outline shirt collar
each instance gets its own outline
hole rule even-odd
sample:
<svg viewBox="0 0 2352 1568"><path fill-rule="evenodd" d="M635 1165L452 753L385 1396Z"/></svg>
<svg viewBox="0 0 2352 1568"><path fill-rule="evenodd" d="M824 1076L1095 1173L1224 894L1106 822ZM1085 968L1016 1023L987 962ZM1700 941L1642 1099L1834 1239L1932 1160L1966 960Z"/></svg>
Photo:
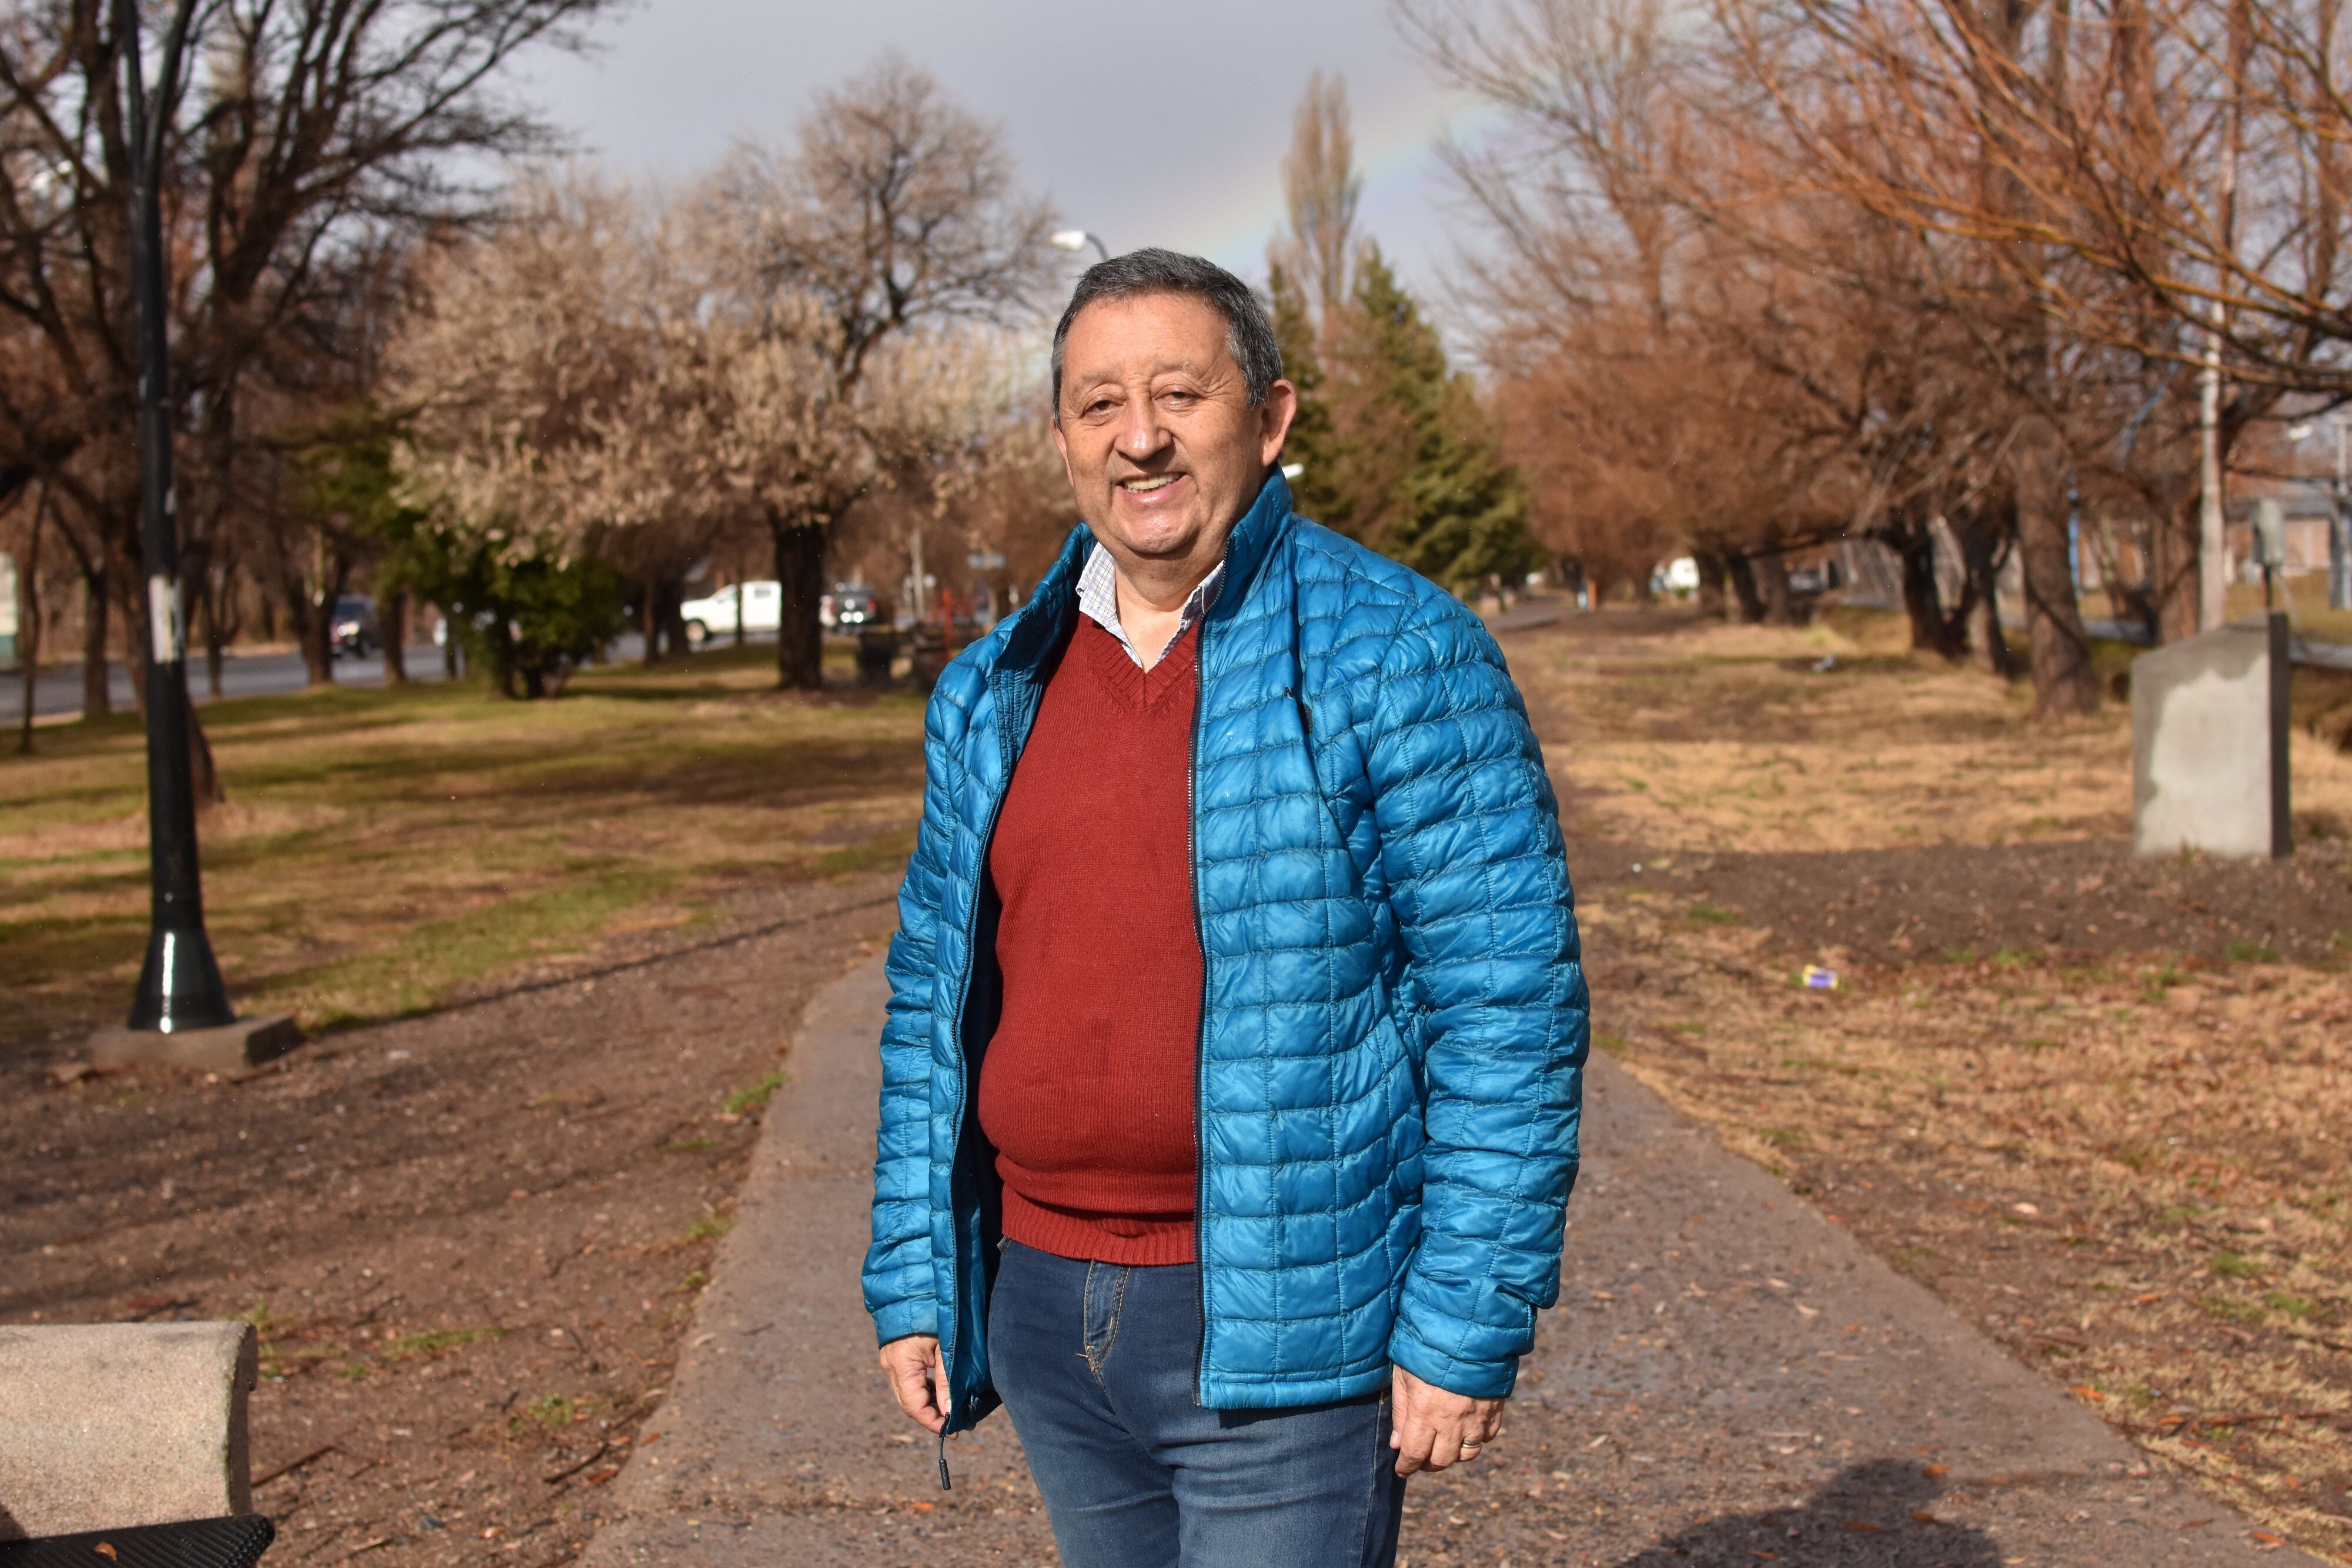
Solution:
<svg viewBox="0 0 2352 1568"><path fill-rule="evenodd" d="M1115 559L1098 540L1093 544L1077 581L1077 608L1113 637L1139 668L1146 665L1120 622L1117 601ZM1160 657L1214 605L1226 567L1222 559L1188 597L1180 612L1178 624L1159 653Z"/></svg>

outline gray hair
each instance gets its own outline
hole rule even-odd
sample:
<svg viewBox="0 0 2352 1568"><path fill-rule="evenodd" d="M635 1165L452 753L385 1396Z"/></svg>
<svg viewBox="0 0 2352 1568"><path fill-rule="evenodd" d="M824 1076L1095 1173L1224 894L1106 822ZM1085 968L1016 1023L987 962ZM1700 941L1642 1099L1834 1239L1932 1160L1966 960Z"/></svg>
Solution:
<svg viewBox="0 0 2352 1568"><path fill-rule="evenodd" d="M1203 258L1157 247L1139 250L1094 264L1083 274L1055 330L1052 345L1052 392L1055 422L1059 423L1066 341L1075 319L1086 307L1097 301L1155 294L1179 294L1202 299L1227 321L1227 348L1243 372L1249 406L1260 406L1282 371L1280 348L1266 311L1254 291L1236 276Z"/></svg>

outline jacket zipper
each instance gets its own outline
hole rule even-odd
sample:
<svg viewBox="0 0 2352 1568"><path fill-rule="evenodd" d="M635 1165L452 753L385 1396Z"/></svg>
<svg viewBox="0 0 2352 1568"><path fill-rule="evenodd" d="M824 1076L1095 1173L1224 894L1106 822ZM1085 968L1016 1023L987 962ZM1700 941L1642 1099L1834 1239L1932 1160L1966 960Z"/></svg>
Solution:
<svg viewBox="0 0 2352 1568"><path fill-rule="evenodd" d="M977 960L976 946L978 919L989 852L1011 778L1011 768L1005 768L998 788L992 792L990 810L980 839L978 863L980 873L974 882L966 925L966 959L954 1011L952 1039L957 1062L954 1132L950 1153L950 1271L960 1292L962 1288L960 1226L953 1216L952 1182L960 1159L969 1069L964 1054L963 1033L971 984ZM955 1318L941 1322L941 1372L947 1385L950 1405L938 1438L938 1464L941 1490L952 1490L945 1444L961 1398L954 1378ZM1003 687L992 679L992 697L1000 727L1003 721Z"/></svg>
<svg viewBox="0 0 2352 1568"><path fill-rule="evenodd" d="M1196 1351L1195 1396L1197 1407L1207 1408L1205 1382L1208 1328L1208 1260L1203 1225L1208 1192L1208 1157L1205 1109L1205 1043L1209 1000L1209 951L1202 912L1197 823L1197 777L1202 707L1205 701L1207 620L1204 616L1195 643L1196 688L1187 772L1187 841L1193 918L1202 963L1202 981L1195 1047L1196 1197L1194 1219L1196 1277L1201 1327Z"/></svg>

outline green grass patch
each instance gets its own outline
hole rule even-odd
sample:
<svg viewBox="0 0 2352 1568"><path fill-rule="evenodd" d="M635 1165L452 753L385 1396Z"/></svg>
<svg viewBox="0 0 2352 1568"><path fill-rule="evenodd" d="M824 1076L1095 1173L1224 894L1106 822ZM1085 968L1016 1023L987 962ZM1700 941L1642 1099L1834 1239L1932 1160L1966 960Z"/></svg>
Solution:
<svg viewBox="0 0 2352 1568"><path fill-rule="evenodd" d="M781 1069L770 1072L753 1083L728 1092L722 1100L723 1110L730 1115L741 1115L764 1110L775 1093L787 1081L787 1076Z"/></svg>
<svg viewBox="0 0 2352 1568"><path fill-rule="evenodd" d="M2208 1312L2225 1321L2249 1326L2259 1326L2269 1320L2269 1310L2261 1303L2215 1295L2199 1297L2199 1304Z"/></svg>
<svg viewBox="0 0 2352 1568"><path fill-rule="evenodd" d="M2250 1279L2257 1276L2261 1270L2259 1262L2253 1259L2232 1251L2221 1251L2213 1255L2209 1265L2209 1271L2218 1277Z"/></svg>
<svg viewBox="0 0 2352 1568"><path fill-rule="evenodd" d="M740 886L892 870L908 855L920 801L922 698L912 692L814 701L772 691L772 646L718 650L668 666L590 668L554 702L509 703L471 684L329 690L207 704L200 710L229 799L198 822L213 945L239 998L295 1012L305 1027L362 1022L431 1008L518 970L597 948L619 930L689 931ZM117 1009L135 976L147 936L143 737L134 716L42 728L29 758L0 747L0 1049L33 1042Z"/></svg>
<svg viewBox="0 0 2352 1568"><path fill-rule="evenodd" d="M916 835L915 826L910 824L855 846L829 852L818 857L814 867L817 876L851 875L871 871L903 867L912 855Z"/></svg>
<svg viewBox="0 0 2352 1568"><path fill-rule="evenodd" d="M1735 912L1710 903L1702 901L1691 906L1687 916L1695 922L1716 925L1733 925L1738 923L1739 917Z"/></svg>
<svg viewBox="0 0 2352 1568"><path fill-rule="evenodd" d="M692 1154L705 1152L717 1147L717 1143L708 1136L697 1134L669 1141L661 1146L661 1152L667 1154Z"/></svg>
<svg viewBox="0 0 2352 1568"><path fill-rule="evenodd" d="M2305 1321L2316 1315L2319 1310L2318 1303L2310 1298L2282 1290L2274 1290L2263 1293L2263 1301L2270 1309L2295 1321Z"/></svg>
<svg viewBox="0 0 2352 1568"><path fill-rule="evenodd" d="M486 1341L494 1341L503 1336L505 1331L489 1325L427 1331L399 1336L386 1342L383 1348L385 1355L396 1358L431 1356Z"/></svg>
<svg viewBox="0 0 2352 1568"><path fill-rule="evenodd" d="M708 1215L697 1219L683 1229L673 1240L674 1246L685 1246L726 1236L735 1227L736 1218L730 1215Z"/></svg>
<svg viewBox="0 0 2352 1568"><path fill-rule="evenodd" d="M2233 938L2225 945L2225 955L2231 962L2273 964L2279 961L2280 956L2275 948L2265 943L2250 939Z"/></svg>

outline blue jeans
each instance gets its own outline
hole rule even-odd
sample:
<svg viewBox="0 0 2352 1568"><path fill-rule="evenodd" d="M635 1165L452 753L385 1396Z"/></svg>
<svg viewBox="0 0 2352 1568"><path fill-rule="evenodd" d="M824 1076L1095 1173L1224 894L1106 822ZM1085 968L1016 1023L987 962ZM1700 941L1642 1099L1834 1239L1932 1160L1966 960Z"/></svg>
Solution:
<svg viewBox="0 0 2352 1568"><path fill-rule="evenodd" d="M1214 1411L1198 1406L1194 1375L1202 1331L1196 1266L1140 1267L1068 1260L1008 1241L989 1304L988 1349L993 1381L1010 1413L1050 1516L1064 1568L1389 1568L1395 1557L1405 1483L1393 1470L1386 1396L1294 1409Z"/></svg>

